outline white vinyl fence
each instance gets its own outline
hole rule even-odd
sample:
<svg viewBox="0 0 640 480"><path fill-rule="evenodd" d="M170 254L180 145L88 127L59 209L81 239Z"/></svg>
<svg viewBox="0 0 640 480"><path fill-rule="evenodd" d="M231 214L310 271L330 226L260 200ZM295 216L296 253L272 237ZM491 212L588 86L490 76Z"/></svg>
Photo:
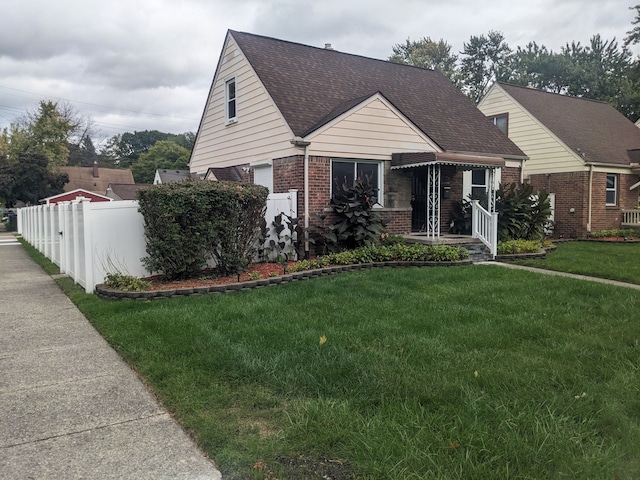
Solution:
<svg viewBox="0 0 640 480"><path fill-rule="evenodd" d="M148 275L140 260L146 256L143 216L138 212L138 201L91 202L84 199L52 205L43 205L18 209L18 228L23 238L59 267L61 272L73 278L75 282L84 287L87 293L92 293L96 285L102 283L107 273L120 273L141 277ZM269 195L265 217L269 227L273 218L281 212L293 217L297 216L297 191L293 190L287 193Z"/></svg>

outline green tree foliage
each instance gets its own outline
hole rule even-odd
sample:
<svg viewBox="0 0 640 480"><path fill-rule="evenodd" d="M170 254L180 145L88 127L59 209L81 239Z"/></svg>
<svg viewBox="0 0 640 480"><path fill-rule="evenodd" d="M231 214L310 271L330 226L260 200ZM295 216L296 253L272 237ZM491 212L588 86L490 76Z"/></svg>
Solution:
<svg viewBox="0 0 640 480"><path fill-rule="evenodd" d="M11 126L10 137L10 156L15 158L25 153L45 156L49 170L54 171L59 167L67 165L69 154L69 141L81 124L68 104L61 104L51 101L41 101L37 110L28 113Z"/></svg>
<svg viewBox="0 0 640 480"><path fill-rule="evenodd" d="M64 185L68 180L68 175L50 171L48 167L49 162L43 154L23 153L16 160L5 156L0 159L0 197L4 198L8 207L14 206L17 201L21 201L27 204L36 204L42 199L52 195L62 193Z"/></svg>
<svg viewBox="0 0 640 480"><path fill-rule="evenodd" d="M559 94L567 93L570 81L569 78L573 68L571 60L568 56L549 51L544 45L540 46L535 42L531 42L524 47L518 47L514 55L513 75L510 81L515 84L529 86L538 89Z"/></svg>
<svg viewBox="0 0 640 480"><path fill-rule="evenodd" d="M451 45L441 39L435 42L429 36L417 41L406 40L405 44L397 44L392 47L394 54L387 59L392 62L416 66L440 71L442 73L455 83L456 79L456 66L458 58L456 55L451 53Z"/></svg>
<svg viewBox="0 0 640 480"><path fill-rule="evenodd" d="M155 130L127 132L113 137L108 141L103 153L115 167L122 168L129 168L139 160L140 156L146 153L159 141L167 141L175 143L186 149L190 153L195 142L195 134L191 132L180 134L165 133Z"/></svg>
<svg viewBox="0 0 640 480"><path fill-rule="evenodd" d="M183 170L188 169L188 164L190 155L190 151L174 142L166 140L162 140L157 142L146 152L140 155L139 159L131 167L135 182L138 183L152 183L157 169L162 169Z"/></svg>
<svg viewBox="0 0 640 480"><path fill-rule="evenodd" d="M92 165L99 160L99 156L95 149L92 139L89 135L85 135L82 139L79 144L69 143L69 151L70 151L67 164L71 166L82 166L87 167Z"/></svg>
<svg viewBox="0 0 640 480"><path fill-rule="evenodd" d="M505 41L502 32L491 31L486 35L472 36L469 41L464 43L460 66L460 76L463 92L476 104L480 101L494 81L507 81L511 78L513 59L512 50Z"/></svg>
<svg viewBox="0 0 640 480"><path fill-rule="evenodd" d="M487 35L471 36L458 57L451 54L449 45L443 40L436 42L427 37L413 42L407 39L405 43L393 45L393 55L389 57L389 61L442 70L474 103L478 103L495 80L530 86L542 90L608 102L633 122L640 117L640 58L634 59L629 49L629 45L640 43L640 4L631 8L636 14L622 46L614 39L606 40L596 33L585 46L577 42L569 42L557 53L534 41L513 51L506 42L502 33L491 30Z"/></svg>
<svg viewBox="0 0 640 480"><path fill-rule="evenodd" d="M263 228L268 189L262 186L229 182L187 181L158 185L139 191L140 211L144 218L147 256L142 260L149 272L160 272L171 278L187 278L198 274L209 260L214 260L221 274L230 274L247 265L254 257Z"/></svg>

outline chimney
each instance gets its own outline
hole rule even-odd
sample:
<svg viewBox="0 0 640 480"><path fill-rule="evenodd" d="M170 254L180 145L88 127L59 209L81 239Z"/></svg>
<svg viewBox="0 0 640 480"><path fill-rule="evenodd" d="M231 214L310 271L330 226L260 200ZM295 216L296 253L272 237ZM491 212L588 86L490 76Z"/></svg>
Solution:
<svg viewBox="0 0 640 480"><path fill-rule="evenodd" d="M93 178L98 178L99 176L99 171L97 161L94 161L93 166Z"/></svg>
<svg viewBox="0 0 640 480"><path fill-rule="evenodd" d="M325 43L325 44L324 48L328 50L333 50L332 44L330 43Z"/></svg>

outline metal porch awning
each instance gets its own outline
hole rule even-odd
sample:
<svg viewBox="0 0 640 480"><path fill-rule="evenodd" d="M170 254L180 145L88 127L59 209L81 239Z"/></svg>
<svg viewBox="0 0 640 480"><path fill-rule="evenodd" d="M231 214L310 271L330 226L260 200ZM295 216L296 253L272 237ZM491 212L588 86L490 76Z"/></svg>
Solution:
<svg viewBox="0 0 640 480"><path fill-rule="evenodd" d="M480 168L491 169L500 168L505 166L505 160L501 158L477 155L445 152L412 152L408 153L397 153L392 155L391 169L403 169L414 168L437 165L448 165L460 167L464 170Z"/></svg>
<svg viewBox="0 0 640 480"><path fill-rule="evenodd" d="M414 153L400 153L392 155L391 170L425 167L426 171L427 196L425 225L427 236L432 238L441 237L441 224L440 219L441 207L440 203L441 171L442 166L455 166L463 170L469 170L479 168L489 170L488 189L488 209L489 213L495 212L495 177L497 169L505 166L505 160L501 158L467 154L440 152L418 152Z"/></svg>

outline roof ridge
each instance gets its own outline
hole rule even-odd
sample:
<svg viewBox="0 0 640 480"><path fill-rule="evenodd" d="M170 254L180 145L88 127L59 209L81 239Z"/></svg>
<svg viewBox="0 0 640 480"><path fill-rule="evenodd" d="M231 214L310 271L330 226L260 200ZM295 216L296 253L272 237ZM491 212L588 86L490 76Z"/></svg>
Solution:
<svg viewBox="0 0 640 480"><path fill-rule="evenodd" d="M381 62L388 64L411 68L426 71L436 72L436 69L421 67L413 65L395 62L386 59L382 59L346 52L332 48L330 49L288 40L281 39L274 37L246 32L229 29L229 33L233 34L237 34L260 38L288 44L317 50L320 51L330 52L336 54L346 55L352 57L356 57L372 61Z"/></svg>
<svg viewBox="0 0 640 480"><path fill-rule="evenodd" d="M553 95L564 98L571 99L587 101L603 104L611 106L611 104L603 100L600 100L582 97L543 90L533 87L515 84L507 82L500 82L499 80L498 85L505 85L509 87L517 88L529 91L537 92L542 94L546 94Z"/></svg>

